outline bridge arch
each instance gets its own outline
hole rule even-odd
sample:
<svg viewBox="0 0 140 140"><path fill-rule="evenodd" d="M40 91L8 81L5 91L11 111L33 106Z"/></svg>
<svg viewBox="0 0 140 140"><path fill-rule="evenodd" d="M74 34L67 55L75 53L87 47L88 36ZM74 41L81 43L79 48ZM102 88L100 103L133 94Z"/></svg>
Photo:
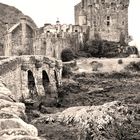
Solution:
<svg viewBox="0 0 140 140"><path fill-rule="evenodd" d="M31 70L29 70L27 71L28 79L28 83L29 95L31 98L35 98L37 95L37 90L35 82L35 79L33 74Z"/></svg>
<svg viewBox="0 0 140 140"><path fill-rule="evenodd" d="M45 94L49 94L49 88L50 82L49 77L46 71L44 69L42 72L42 83L45 93Z"/></svg>
<svg viewBox="0 0 140 140"><path fill-rule="evenodd" d="M54 70L54 73L56 84L57 89L59 86L58 76L56 70Z"/></svg>

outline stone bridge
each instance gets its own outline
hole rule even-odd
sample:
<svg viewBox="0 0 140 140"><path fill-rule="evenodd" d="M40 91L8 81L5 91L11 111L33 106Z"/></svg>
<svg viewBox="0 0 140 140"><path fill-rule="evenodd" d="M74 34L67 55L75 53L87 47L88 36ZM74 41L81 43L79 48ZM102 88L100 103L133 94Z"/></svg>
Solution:
<svg viewBox="0 0 140 140"><path fill-rule="evenodd" d="M44 56L35 56L29 55L31 56L23 55L25 56L5 57L0 57L0 73L1 79L5 84L11 91L17 99L18 100L24 99L33 98L40 96L46 96L46 94L49 98L53 98L57 97L57 89L61 84L62 63L59 59L58 60Z"/></svg>

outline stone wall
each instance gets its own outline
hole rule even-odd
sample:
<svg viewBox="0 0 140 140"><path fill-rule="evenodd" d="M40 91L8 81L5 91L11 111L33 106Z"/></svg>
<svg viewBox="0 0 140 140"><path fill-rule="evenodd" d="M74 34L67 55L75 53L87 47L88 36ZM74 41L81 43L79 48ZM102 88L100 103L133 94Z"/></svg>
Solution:
<svg viewBox="0 0 140 140"><path fill-rule="evenodd" d="M86 19L87 26L90 26L90 32L89 37L91 40L98 39L106 40L111 41L119 42L120 40L120 38L125 40L126 41L127 41L128 35L128 12L129 0L107 0L95 1L83 0L81 3L75 6L75 23L79 25L82 23L84 17L85 21Z"/></svg>
<svg viewBox="0 0 140 140"><path fill-rule="evenodd" d="M12 92L17 99L18 100L23 99L32 98L31 93L31 88L29 87L30 77L28 77L29 71L31 72L35 80L30 82L34 82L36 90L36 94L34 90L33 92L34 96L46 96L49 92L50 98L56 98L57 96L57 86L59 86L61 85L61 81L62 65L61 61L58 61L54 59L43 56L24 56L22 57L12 57L5 59L1 60L0 65L0 73L1 79ZM48 87L47 91L45 91L45 87L43 85L43 71L45 72L48 77L49 81L47 87Z"/></svg>
<svg viewBox="0 0 140 140"><path fill-rule="evenodd" d="M68 48L72 49L75 52L77 52L82 44L83 44L83 36L82 29L80 26L66 25L46 25L40 29L34 28L33 29L32 25L27 22L26 19L22 18L20 22L16 24L8 30L6 35L5 38L5 43L4 48L5 56L11 56L30 55L45 55L51 57L53 57L57 59L61 59L61 53L63 49Z"/></svg>
<svg viewBox="0 0 140 140"><path fill-rule="evenodd" d="M82 41L80 41L80 37L79 34L75 33L76 34L66 34L62 37L63 36L58 37L54 37L50 35L47 35L47 34L40 37L34 41L34 54L37 55L45 55L51 57L53 57L57 59L61 59L61 55L62 51L66 48L69 48L75 52L77 52L79 49Z"/></svg>

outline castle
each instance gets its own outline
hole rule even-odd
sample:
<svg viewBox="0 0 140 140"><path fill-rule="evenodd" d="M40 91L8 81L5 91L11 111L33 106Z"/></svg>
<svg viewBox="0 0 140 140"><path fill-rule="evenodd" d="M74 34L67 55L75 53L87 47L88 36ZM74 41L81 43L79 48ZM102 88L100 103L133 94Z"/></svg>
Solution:
<svg viewBox="0 0 140 140"><path fill-rule="evenodd" d="M44 24L44 27L38 28L24 16L20 18L19 22L11 26L9 23L5 23L6 31L1 42L3 42L3 47L1 51L1 55L6 57L0 59L4 59L1 65L2 71L6 72L6 75L2 73L3 80L8 86L11 91L16 91L22 94L19 98L23 97L29 97L31 90L39 95L41 94L45 95L46 91L44 83L54 88L53 91L56 91L57 86L61 86L62 68L61 55L63 51L68 48L74 51L74 52L78 52L84 44L85 38L89 40L93 40L97 39L118 42L123 39L125 42L128 37L128 12L129 0L82 0L82 2L75 6L75 25L69 25L63 24L62 26L58 20L55 25L49 24ZM19 83L12 82L18 80L14 78L18 78ZM11 75L11 81L8 79ZM8 63L11 67L7 67ZM18 74L20 76L14 76ZM12 86L11 83L15 83ZM10 57L15 56L17 57Z"/></svg>
<svg viewBox="0 0 140 140"><path fill-rule="evenodd" d="M75 6L75 25L64 25L66 24L61 25L59 21L56 22L56 25L44 24L44 27L38 28L36 27L23 16L20 21L12 26L12 27L7 24L6 23L7 29L4 39L4 46L3 55L7 56L20 55L44 55L57 58L55 59L61 59L61 54L64 49L69 48L75 52L79 50L83 46L85 38L89 40L97 40L95 39L119 42L122 40L127 43L128 35L128 12L129 0L83 0Z"/></svg>
<svg viewBox="0 0 140 140"><path fill-rule="evenodd" d="M82 0L80 3L75 6L75 24L78 25L83 26L81 27L89 26L89 39L93 40L94 39L99 39L103 40L119 42L121 40L127 41L128 35L128 12L129 0Z"/></svg>

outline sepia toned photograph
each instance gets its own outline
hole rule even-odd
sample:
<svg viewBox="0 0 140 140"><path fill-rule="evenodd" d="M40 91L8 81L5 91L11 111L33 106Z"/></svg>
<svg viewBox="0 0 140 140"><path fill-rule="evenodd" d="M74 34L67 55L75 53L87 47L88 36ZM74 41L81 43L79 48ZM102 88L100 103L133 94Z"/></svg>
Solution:
<svg viewBox="0 0 140 140"><path fill-rule="evenodd" d="M140 0L0 0L0 140L140 140L140 15Z"/></svg>

